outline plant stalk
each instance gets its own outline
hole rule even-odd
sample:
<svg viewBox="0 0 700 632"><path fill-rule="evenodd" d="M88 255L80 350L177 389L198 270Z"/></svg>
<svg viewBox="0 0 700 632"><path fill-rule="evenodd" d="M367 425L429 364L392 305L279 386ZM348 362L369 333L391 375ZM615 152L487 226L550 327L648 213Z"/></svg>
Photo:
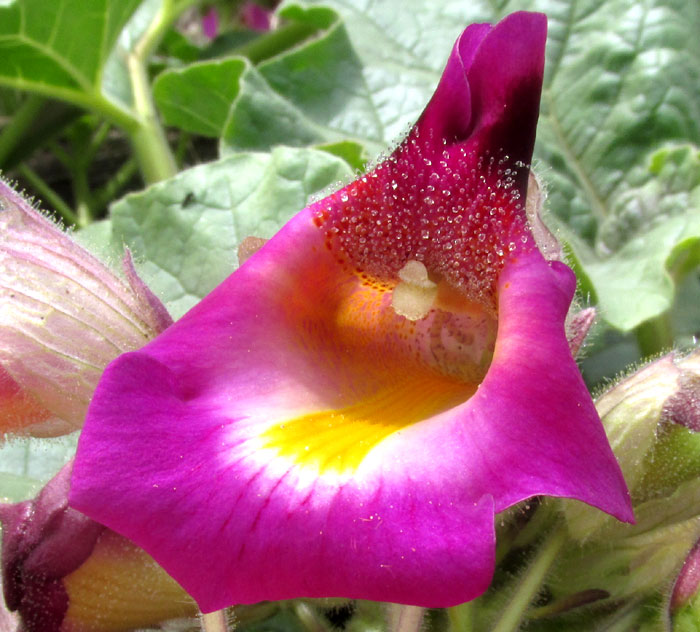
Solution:
<svg viewBox="0 0 700 632"><path fill-rule="evenodd" d="M491 629L491 632L514 632L518 630L521 622L530 606L540 589L550 570L553 563L562 547L567 540L567 532L565 524L561 523L547 535L541 547L521 578L516 590Z"/></svg>
<svg viewBox="0 0 700 632"><path fill-rule="evenodd" d="M37 95L30 95L18 109L9 124L5 126L0 134L0 167L4 164L7 158L13 151L26 132L31 128L44 103L44 99Z"/></svg>
<svg viewBox="0 0 700 632"><path fill-rule="evenodd" d="M182 10L190 3L184 2L176 3L172 0L162 0L161 7L151 23L128 56L127 61L133 96L133 105L140 123L136 130L130 133L135 156L145 182L151 184L174 176L177 172L176 162L159 120L153 99L147 69L147 62L157 47L165 33L177 16L177 12Z"/></svg>
<svg viewBox="0 0 700 632"><path fill-rule="evenodd" d="M447 613L449 625L449 632L473 632L474 628L474 620L473 616L474 612L474 602L472 601L452 607L447 609Z"/></svg>
<svg viewBox="0 0 700 632"><path fill-rule="evenodd" d="M254 64L258 63L277 55L316 34L320 30L313 26L295 22L293 22L277 29L264 34L234 49L233 54L245 57Z"/></svg>

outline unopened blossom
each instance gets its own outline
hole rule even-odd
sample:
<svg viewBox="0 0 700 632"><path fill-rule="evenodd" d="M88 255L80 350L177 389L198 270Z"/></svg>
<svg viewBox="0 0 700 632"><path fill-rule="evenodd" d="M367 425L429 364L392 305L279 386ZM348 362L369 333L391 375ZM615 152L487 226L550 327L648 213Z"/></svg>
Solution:
<svg viewBox="0 0 700 632"><path fill-rule="evenodd" d="M125 282L41 213L4 181L0 180L0 434L30 434L36 436L56 436L81 428L90 399L104 367L120 353L139 348L166 328L171 321L164 307L136 275L128 255L125 260Z"/></svg>
<svg viewBox="0 0 700 632"><path fill-rule="evenodd" d="M79 428L104 365L124 351L138 348L167 328L172 321L162 304L137 275L128 252L123 261L123 281L4 183L0 180L0 435L56 436ZM158 623L164 619L197 612L194 602L141 548L68 506L70 466L66 466L32 501L0 505L2 529L2 571L5 606L0 606L0 629L14 621L26 632L115 632Z"/></svg>
<svg viewBox="0 0 700 632"><path fill-rule="evenodd" d="M436 607L453 605L476 597L488 587L494 568L494 515L531 496L545 494L578 499L624 520L633 519L627 490L591 399L570 352L565 323L576 283L568 266L543 257L530 230L524 209L543 73L546 20L542 14L515 13L498 24L470 25L456 42L434 96L403 143L371 172L300 212L203 301L144 349L121 356L107 368L92 402L76 458L71 494L72 505L144 547L196 600L205 613L232 604L301 597L348 597Z"/></svg>
<svg viewBox="0 0 700 632"><path fill-rule="evenodd" d="M241 22L244 26L252 30L262 32L268 31L273 28L276 19L272 10L265 8L251 0L246 0L239 9L239 13Z"/></svg>
<svg viewBox="0 0 700 632"><path fill-rule="evenodd" d="M691 600L697 586L697 542L700 537L700 349L687 353L672 352L635 371L610 388L597 399L596 406L630 489L636 521L634 525L622 524L586 506L564 500L568 531L574 541L559 557L556 575L549 588L555 601L577 593L602 591L612 603L666 594L675 610ZM686 571L679 576L679 570L685 561ZM674 581L676 586L671 599Z"/></svg>
<svg viewBox="0 0 700 632"><path fill-rule="evenodd" d="M148 554L128 540L67 506L71 464L68 464L48 483L34 500L8 505L0 504L0 521L2 525L2 582L6 606L21 617L23 628L28 632L118 632L157 624L167 619L197 615L197 606L187 594Z"/></svg>
<svg viewBox="0 0 700 632"><path fill-rule="evenodd" d="M672 619L674 632L692 632L697 629L700 624L700 540L698 540L689 553L675 581L669 602L669 615Z"/></svg>
<svg viewBox="0 0 700 632"><path fill-rule="evenodd" d="M606 542L612 537L622 537L635 530L646 532L653 526L669 526L700 516L700 349L686 354L673 352L663 356L627 376L600 396L595 402L609 440L622 470L636 508L637 524L634 528L620 525L600 513L577 503L566 503L565 510L570 532L579 542L599 538ZM677 554L683 556L688 546L682 547L681 536L677 535ZM692 526L684 538L694 540L694 530ZM675 568L667 554L669 572ZM662 552L665 545L662 537L660 545Z"/></svg>

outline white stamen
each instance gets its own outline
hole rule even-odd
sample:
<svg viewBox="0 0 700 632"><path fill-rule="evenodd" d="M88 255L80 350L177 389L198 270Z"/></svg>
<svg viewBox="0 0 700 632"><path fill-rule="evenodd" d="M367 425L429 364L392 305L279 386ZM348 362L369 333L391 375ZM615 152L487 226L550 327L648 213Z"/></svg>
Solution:
<svg viewBox="0 0 700 632"><path fill-rule="evenodd" d="M437 285L429 279L427 270L424 264L416 260L412 260L407 262L398 274L401 281L394 289L392 295L392 306L396 313L412 321L418 320L426 316L432 307L437 295Z"/></svg>

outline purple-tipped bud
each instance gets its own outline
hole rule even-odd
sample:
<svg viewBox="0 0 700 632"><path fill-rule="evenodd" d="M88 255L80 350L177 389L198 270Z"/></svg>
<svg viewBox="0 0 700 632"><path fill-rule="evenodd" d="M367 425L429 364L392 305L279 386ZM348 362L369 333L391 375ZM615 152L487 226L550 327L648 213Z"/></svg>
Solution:
<svg viewBox="0 0 700 632"><path fill-rule="evenodd" d="M688 555L685 561L673 588L670 604L671 613L676 614L681 610L693 605L696 616L700 614L700 539L698 541ZM696 620L700 621L700 617Z"/></svg>
<svg viewBox="0 0 700 632"><path fill-rule="evenodd" d="M165 619L193 615L198 611L192 600L144 551L67 505L72 462L55 476L34 500L8 505L0 505L0 519L3 527L2 574L5 602L8 609L18 613L27 632L69 632L86 629L115 631L156 624Z"/></svg>

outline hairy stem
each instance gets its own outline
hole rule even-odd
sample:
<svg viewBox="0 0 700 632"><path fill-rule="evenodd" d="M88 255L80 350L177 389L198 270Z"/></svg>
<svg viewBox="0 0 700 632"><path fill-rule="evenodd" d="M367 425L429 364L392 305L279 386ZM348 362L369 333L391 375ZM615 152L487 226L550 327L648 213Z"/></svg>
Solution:
<svg viewBox="0 0 700 632"><path fill-rule="evenodd" d="M176 2L172 0L163 0L160 9L147 29L128 56L127 61L133 96L133 103L140 125L130 134L135 156L144 179L149 184L172 177L177 173L176 163L159 120L152 95L150 82L147 71L147 62L157 47L165 33L180 12L192 2Z"/></svg>
<svg viewBox="0 0 700 632"><path fill-rule="evenodd" d="M536 555L523 574L515 591L491 629L491 632L513 632L517 631L523 618L540 589L549 572L551 567L567 538L567 532L565 524L560 524L546 536L544 541Z"/></svg>

